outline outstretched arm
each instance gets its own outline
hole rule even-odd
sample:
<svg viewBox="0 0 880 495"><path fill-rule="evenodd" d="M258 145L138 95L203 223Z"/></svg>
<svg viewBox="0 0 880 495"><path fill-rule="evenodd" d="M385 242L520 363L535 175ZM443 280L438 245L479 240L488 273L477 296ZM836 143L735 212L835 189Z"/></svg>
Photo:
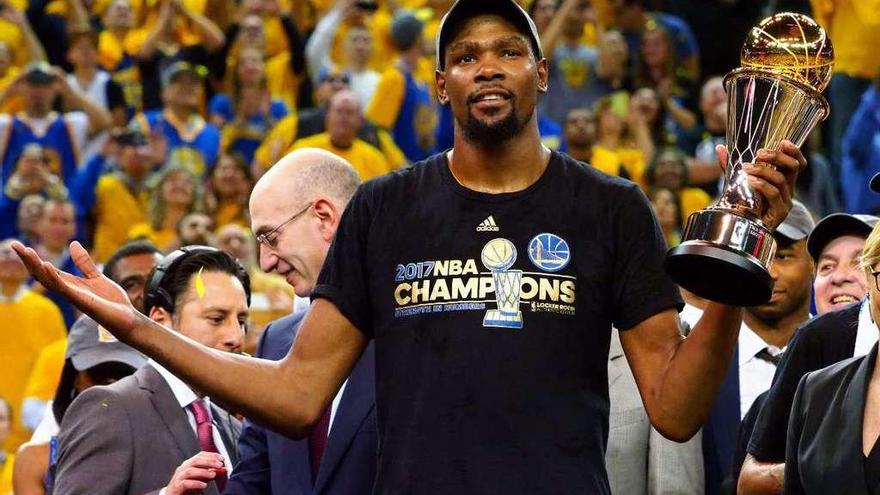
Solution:
<svg viewBox="0 0 880 495"><path fill-rule="evenodd" d="M621 333L621 342L636 379L647 412L655 429L668 438L682 442L691 437L703 423L715 401L719 387L732 357L742 319L742 309L710 302L692 333L685 339L680 336L680 322L674 310L666 310L643 321L631 329ZM778 152L763 150L758 153L759 164L745 167L751 188L766 198L768 206L762 218L764 224L773 230L785 219L792 206L791 194L798 172L806 165L806 161L798 148L788 141L783 141ZM718 147L722 163L727 163L727 157L723 147Z"/></svg>
<svg viewBox="0 0 880 495"><path fill-rule="evenodd" d="M281 362L266 361L211 349L164 327L135 310L121 288L99 272L84 248L77 241L71 244L70 253L84 277L77 277L59 270L38 257L35 251L17 242L12 247L23 260L34 277L47 288L63 295L120 339L156 360L194 387L202 390L250 418L292 437L304 437L318 421L358 359L367 343L367 338L343 316L332 303L320 298L315 302L302 324L293 347Z"/></svg>

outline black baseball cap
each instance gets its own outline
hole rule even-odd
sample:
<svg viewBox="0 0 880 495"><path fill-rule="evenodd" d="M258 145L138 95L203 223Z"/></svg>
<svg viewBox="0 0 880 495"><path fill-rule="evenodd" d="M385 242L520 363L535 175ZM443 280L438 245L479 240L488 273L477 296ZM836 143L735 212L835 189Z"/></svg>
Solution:
<svg viewBox="0 0 880 495"><path fill-rule="evenodd" d="M515 0L457 0L440 22L437 39L437 68L442 71L445 67L445 52L446 46L459 27L464 21L480 15L494 14L500 16L514 24L520 32L528 37L530 41L537 60L541 60L544 56L541 46L537 29L533 21L526 11Z"/></svg>
<svg viewBox="0 0 880 495"><path fill-rule="evenodd" d="M206 78L208 72L206 67L198 64L193 64L186 61L180 60L171 64L162 71L161 78L162 86L164 87L176 81L178 77L184 74L189 74L195 79L202 81Z"/></svg>
<svg viewBox="0 0 880 495"><path fill-rule="evenodd" d="M836 213L827 216L820 220L813 230L808 239L807 246L808 252L816 262L826 246L835 239L845 235L853 235L867 238L880 218L871 215Z"/></svg>
<svg viewBox="0 0 880 495"><path fill-rule="evenodd" d="M143 146L149 144L149 141L146 135L139 129L132 128L134 129L126 129L114 137L116 143L123 146Z"/></svg>
<svg viewBox="0 0 880 495"><path fill-rule="evenodd" d="M41 61L29 64L25 69L25 81L30 84L39 85L47 85L51 84L55 81L56 76L51 66L45 62Z"/></svg>

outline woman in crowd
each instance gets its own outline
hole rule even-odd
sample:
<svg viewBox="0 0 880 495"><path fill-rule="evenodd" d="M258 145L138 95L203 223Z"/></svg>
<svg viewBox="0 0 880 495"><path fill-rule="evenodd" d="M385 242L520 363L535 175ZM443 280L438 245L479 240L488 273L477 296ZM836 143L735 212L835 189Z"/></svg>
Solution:
<svg viewBox="0 0 880 495"><path fill-rule="evenodd" d="M648 29L643 33L636 73L636 79L637 87L649 87L655 89L660 96L665 99L676 99L679 106L684 106L693 92L697 76L687 71L677 58L668 33L663 27L657 25Z"/></svg>
<svg viewBox="0 0 880 495"><path fill-rule="evenodd" d="M680 203L678 198L673 190L663 187L655 187L649 190L648 196L665 238L668 246L671 247L678 245L681 241L683 226Z"/></svg>
<svg viewBox="0 0 880 495"><path fill-rule="evenodd" d="M786 452L784 494L826 494L830 493L867 494L880 493L880 445L877 441L880 433L880 374L876 367L878 348L876 343L870 353L864 356L843 361L821 370L809 373L801 379L792 404ZM875 226L865 243L860 262L869 284L870 309L875 323L880 313L880 227Z"/></svg>
<svg viewBox="0 0 880 495"><path fill-rule="evenodd" d="M170 164L151 179L155 181L152 188L148 208L148 221L137 224L129 230L129 239L145 238L165 253L176 241L176 227L182 218L196 209L200 202L197 177L186 167Z"/></svg>
<svg viewBox="0 0 880 495"><path fill-rule="evenodd" d="M240 153L249 164L253 159L254 153L266 135L277 122L288 114L287 105L280 99L271 97L268 87L266 69L263 52L258 49L250 47L239 50L234 72L229 85L229 93L218 93L211 100L209 104L210 121L222 130L221 149Z"/></svg>
<svg viewBox="0 0 880 495"><path fill-rule="evenodd" d="M708 206L712 200L702 188L689 187L687 163L687 157L681 150L675 147L665 147L659 151L655 159L651 164L646 172L646 180L650 187L659 187L667 189L674 193L680 206L682 224L686 223L687 219L691 214Z"/></svg>
<svg viewBox="0 0 880 495"><path fill-rule="evenodd" d="M652 155L654 148L646 122L640 112L618 99L611 97L599 99L596 105L597 133L597 141L593 148L591 165L606 173L627 178L645 188L646 184L644 177L646 163Z"/></svg>
<svg viewBox="0 0 880 495"><path fill-rule="evenodd" d="M225 153L219 158L218 163L212 171L207 181L204 200L206 212L213 218L216 230L233 222L244 227L249 227L250 220L247 209L250 193L254 183L250 167L240 153Z"/></svg>

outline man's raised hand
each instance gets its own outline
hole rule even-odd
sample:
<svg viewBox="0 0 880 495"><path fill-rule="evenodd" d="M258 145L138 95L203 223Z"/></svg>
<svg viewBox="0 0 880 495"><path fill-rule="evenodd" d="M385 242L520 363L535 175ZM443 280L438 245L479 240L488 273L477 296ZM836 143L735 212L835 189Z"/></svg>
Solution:
<svg viewBox="0 0 880 495"><path fill-rule="evenodd" d="M30 273L46 288L62 295L72 302L75 306L101 324L123 342L137 323L138 312L132 305L123 289L99 271L87 252L79 242L73 241L70 246L70 255L84 276L78 277L60 270L47 261L42 260L34 250L25 246L16 240L10 245L22 260Z"/></svg>

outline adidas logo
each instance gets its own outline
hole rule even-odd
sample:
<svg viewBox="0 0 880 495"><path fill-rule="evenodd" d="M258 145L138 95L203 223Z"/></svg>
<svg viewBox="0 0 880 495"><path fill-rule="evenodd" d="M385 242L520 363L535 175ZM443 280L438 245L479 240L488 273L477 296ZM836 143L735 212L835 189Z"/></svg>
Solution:
<svg viewBox="0 0 880 495"><path fill-rule="evenodd" d="M476 232L497 232L501 230L497 225L492 215L488 217L476 227Z"/></svg>

